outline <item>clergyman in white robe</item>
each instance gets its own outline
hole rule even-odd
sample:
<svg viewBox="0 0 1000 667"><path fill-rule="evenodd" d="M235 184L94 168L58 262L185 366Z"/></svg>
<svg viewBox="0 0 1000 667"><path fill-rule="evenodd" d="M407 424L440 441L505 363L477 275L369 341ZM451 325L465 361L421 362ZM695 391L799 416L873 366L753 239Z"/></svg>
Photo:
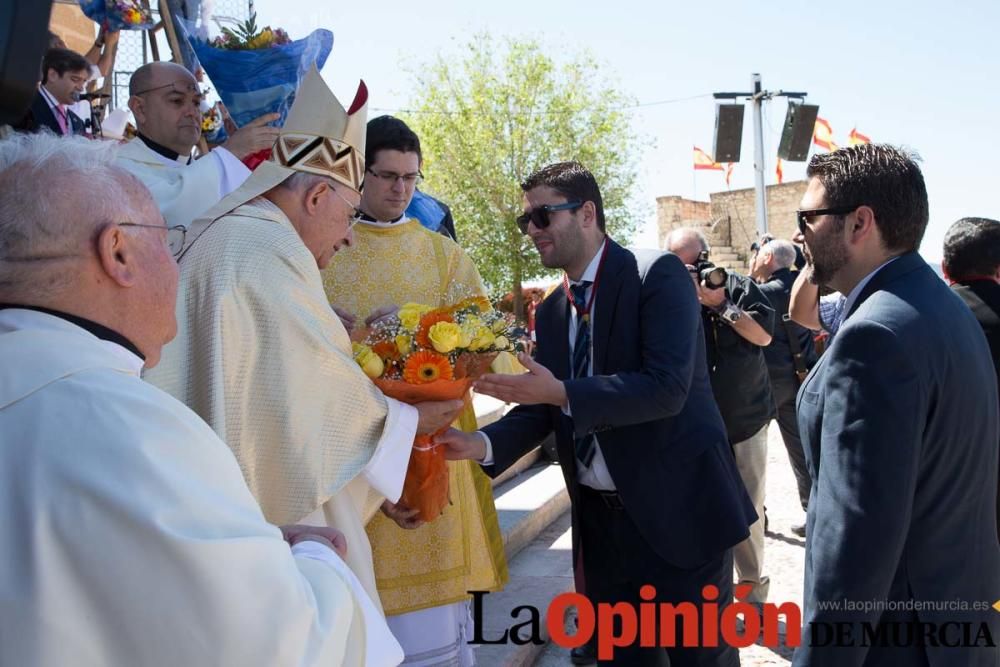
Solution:
<svg viewBox="0 0 1000 667"><path fill-rule="evenodd" d="M145 378L190 407L206 421L234 452L250 488L270 522L330 525L345 533L348 544L347 562L375 601L379 600L370 545L362 519L373 511L365 506L370 484L375 490L376 508L384 495L395 503L401 494L418 418L415 408L384 396L354 361L348 334L326 299L317 262L281 208L260 196L219 218L201 218L193 227L194 241L179 259L178 336L164 348L161 361Z"/></svg>
<svg viewBox="0 0 1000 667"><path fill-rule="evenodd" d="M300 542L290 549L278 529L266 522L228 448L204 422L182 404L138 378L143 362L129 341L92 322L35 308L0 307L0 542L5 546L0 574L0 664L21 667L73 667L211 665L215 667L334 665L396 665L403 653L355 578L333 551L315 542Z"/></svg>
<svg viewBox="0 0 1000 667"><path fill-rule="evenodd" d="M199 216L241 185L249 176L251 172L240 160L223 147L217 147L196 161L189 155L181 155L141 135L124 144L119 150L115 164L138 178L150 191L168 226L180 225L189 226Z"/></svg>

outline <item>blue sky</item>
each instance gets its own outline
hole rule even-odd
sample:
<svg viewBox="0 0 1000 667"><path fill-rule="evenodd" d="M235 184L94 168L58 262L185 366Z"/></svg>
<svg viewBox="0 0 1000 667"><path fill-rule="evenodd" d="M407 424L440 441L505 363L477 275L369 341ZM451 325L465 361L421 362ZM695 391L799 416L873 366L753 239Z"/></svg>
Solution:
<svg viewBox="0 0 1000 667"><path fill-rule="evenodd" d="M334 50L323 72L338 97L351 99L359 78L365 78L371 93L371 106L385 113L408 106L415 93L412 71L441 52L459 59L469 36L486 30L497 36L531 36L540 40L549 54L557 58L587 49L606 67L607 75L641 104L709 95L675 103L644 106L632 111L631 123L652 144L641 157L638 196L643 219L636 242L655 246L654 199L663 194L707 199L709 192L726 189L722 172L692 172L692 144L711 152L716 91L749 90L751 72L760 72L766 89L803 90L831 124L838 142L844 146L852 126L877 141L904 145L920 153L929 192L931 220L921 252L929 259L940 259L942 234L959 217L970 215L1000 218L996 180L999 145L992 116L1000 110L1000 52L995 43L1000 20L1000 1L977 0L947 4L923 0L814 2L798 0L687 2L621 0L615 3L511 0L492 2L437 0L339 3L302 0L255 0L259 21L286 28L296 38L318 26L335 32ZM774 182L774 159L785 112L785 101L770 102L764 120L768 183ZM750 109L745 116L742 161L735 167L732 188L749 187L753 184ZM805 163L785 163L785 181L803 178Z"/></svg>

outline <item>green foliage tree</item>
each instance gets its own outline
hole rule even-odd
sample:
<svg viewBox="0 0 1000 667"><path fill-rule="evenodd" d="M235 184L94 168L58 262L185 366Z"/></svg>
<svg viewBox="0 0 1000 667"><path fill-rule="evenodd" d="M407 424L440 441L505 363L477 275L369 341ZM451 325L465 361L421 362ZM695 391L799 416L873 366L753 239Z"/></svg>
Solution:
<svg viewBox="0 0 1000 667"><path fill-rule="evenodd" d="M578 160L594 174L601 188L609 235L620 240L630 238L638 221L628 206L636 176L635 157L639 141L632 131L626 109L632 101L607 81L593 57L583 52L562 64L544 53L538 41L527 39L496 40L481 33L468 41L466 57L460 63L441 55L416 73L418 82L406 121L421 138L428 191L443 199L452 208L462 245L469 251L494 297L513 290L515 313L522 312L521 282L554 273L541 265L532 243L516 227L515 218L523 212L520 185L532 172L552 162Z"/></svg>

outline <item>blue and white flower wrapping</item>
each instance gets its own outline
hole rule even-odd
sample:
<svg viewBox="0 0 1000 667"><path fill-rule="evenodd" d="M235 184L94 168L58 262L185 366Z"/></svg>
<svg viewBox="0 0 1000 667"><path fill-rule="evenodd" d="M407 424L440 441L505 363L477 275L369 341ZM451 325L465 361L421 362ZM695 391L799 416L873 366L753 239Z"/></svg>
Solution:
<svg viewBox="0 0 1000 667"><path fill-rule="evenodd" d="M113 32L121 30L143 30L152 28L155 24L150 13L135 0L77 0L84 15L102 26L107 30Z"/></svg>

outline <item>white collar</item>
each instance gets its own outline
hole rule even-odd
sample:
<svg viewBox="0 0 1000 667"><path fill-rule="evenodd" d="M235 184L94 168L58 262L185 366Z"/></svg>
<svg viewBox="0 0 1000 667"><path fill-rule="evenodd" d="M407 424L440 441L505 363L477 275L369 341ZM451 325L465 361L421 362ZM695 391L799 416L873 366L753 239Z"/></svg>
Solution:
<svg viewBox="0 0 1000 667"><path fill-rule="evenodd" d="M398 226L402 224L411 221L405 214L395 221L372 221L361 219L359 219L357 224L359 224L382 228Z"/></svg>
<svg viewBox="0 0 1000 667"><path fill-rule="evenodd" d="M606 236L604 240L582 275L579 281L570 281L570 284L577 285L584 281L589 281L592 283L595 281L600 262L603 255L605 246L609 242Z"/></svg>
<svg viewBox="0 0 1000 667"><path fill-rule="evenodd" d="M54 111L61 105L65 110L67 107L66 105L62 105L55 99L51 92L50 92L45 88L44 84L40 84L39 89L43 97L47 102L50 108ZM67 118L68 121L68 115Z"/></svg>
<svg viewBox="0 0 1000 667"><path fill-rule="evenodd" d="M139 378L144 365L144 360L119 344L107 340L103 340L73 323L56 316L33 310L17 308L0 309L0 333L7 333L19 330L70 331L94 340L124 363L129 372Z"/></svg>
<svg viewBox="0 0 1000 667"><path fill-rule="evenodd" d="M845 320L853 305L863 290L876 274L886 266L898 258L898 256L891 258L879 266L863 278L851 291L846 298L841 313L841 324Z"/></svg>

